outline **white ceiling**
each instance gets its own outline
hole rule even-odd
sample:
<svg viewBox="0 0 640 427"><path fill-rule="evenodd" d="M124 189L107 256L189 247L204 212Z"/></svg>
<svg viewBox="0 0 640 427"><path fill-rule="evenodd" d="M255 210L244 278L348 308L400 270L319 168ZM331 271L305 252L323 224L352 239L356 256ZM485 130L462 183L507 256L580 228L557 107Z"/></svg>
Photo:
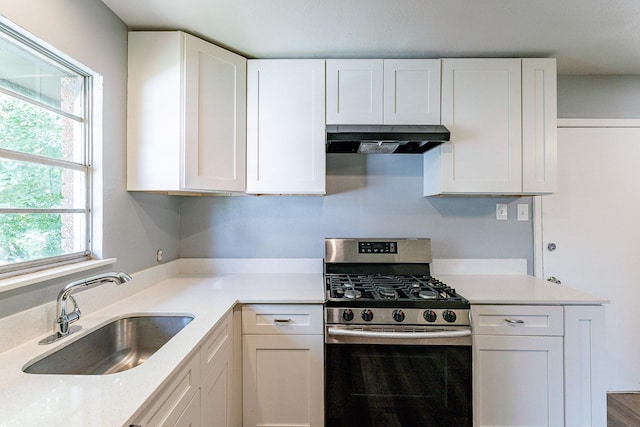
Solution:
<svg viewBox="0 0 640 427"><path fill-rule="evenodd" d="M559 74L640 74L640 0L101 0L109 7L133 30L150 29L180 29L199 36L251 58L425 58L450 57L557 57Z"/></svg>

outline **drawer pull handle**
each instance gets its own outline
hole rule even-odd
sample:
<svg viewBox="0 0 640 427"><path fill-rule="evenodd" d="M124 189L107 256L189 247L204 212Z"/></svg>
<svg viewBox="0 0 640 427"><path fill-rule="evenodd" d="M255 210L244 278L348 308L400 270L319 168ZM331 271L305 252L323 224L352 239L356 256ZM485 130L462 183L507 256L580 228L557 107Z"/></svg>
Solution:
<svg viewBox="0 0 640 427"><path fill-rule="evenodd" d="M519 319L510 319L506 318L505 321L510 324L514 325L515 324L524 324L525 322L523 320Z"/></svg>
<svg viewBox="0 0 640 427"><path fill-rule="evenodd" d="M283 319L279 319L277 318L273 321L277 324L288 324L292 322L292 320L291 318Z"/></svg>

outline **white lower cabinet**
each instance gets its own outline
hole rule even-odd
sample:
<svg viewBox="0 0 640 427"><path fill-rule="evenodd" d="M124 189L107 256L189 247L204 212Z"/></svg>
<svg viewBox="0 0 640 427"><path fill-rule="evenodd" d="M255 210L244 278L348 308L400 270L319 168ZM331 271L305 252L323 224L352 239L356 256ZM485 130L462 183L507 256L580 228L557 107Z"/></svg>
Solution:
<svg viewBox="0 0 640 427"><path fill-rule="evenodd" d="M149 426L170 427L186 425L184 423L178 424L183 419L182 415L190 405L192 400L197 394L201 379L199 351L192 355L184 362L182 367L174 374L166 385L156 392L152 398L145 406L140 416L137 417L137 421L130 425L134 426L146 427Z"/></svg>
<svg viewBox="0 0 640 427"><path fill-rule="evenodd" d="M187 407L184 411L180 416L177 421L174 425L176 427L200 427L204 424L201 423L201 394L199 389Z"/></svg>
<svg viewBox="0 0 640 427"><path fill-rule="evenodd" d="M163 387L157 390L145 405L130 426L143 427L230 427L238 425L234 411L234 380L233 357L233 314L229 314L209 333L200 346L182 365Z"/></svg>
<svg viewBox="0 0 640 427"><path fill-rule="evenodd" d="M324 426L324 382L322 305L293 305L283 304L281 305L247 305L242 308L243 338L243 426Z"/></svg>
<svg viewBox="0 0 640 427"><path fill-rule="evenodd" d="M564 374L565 388L565 426L573 427L605 426L607 422L606 405L606 389L604 384L605 348L605 306L565 306L565 370Z"/></svg>
<svg viewBox="0 0 640 427"><path fill-rule="evenodd" d="M563 348L562 337L478 335L474 340L474 416L477 426L563 426Z"/></svg>
<svg viewBox="0 0 640 427"><path fill-rule="evenodd" d="M201 414L203 427L230 427L234 425L233 401L234 374L233 345L233 321L231 313L225 320L210 333L201 346L201 354L202 376L201 393L202 407Z"/></svg>
<svg viewBox="0 0 640 427"><path fill-rule="evenodd" d="M603 368L602 350L604 346L604 308L600 306L536 306L472 305L473 341L473 364L474 426L606 426L606 402L600 374Z"/></svg>
<svg viewBox="0 0 640 427"><path fill-rule="evenodd" d="M473 336L473 373L474 418L476 427L489 426L562 426L564 421L563 350L563 306L472 306Z"/></svg>

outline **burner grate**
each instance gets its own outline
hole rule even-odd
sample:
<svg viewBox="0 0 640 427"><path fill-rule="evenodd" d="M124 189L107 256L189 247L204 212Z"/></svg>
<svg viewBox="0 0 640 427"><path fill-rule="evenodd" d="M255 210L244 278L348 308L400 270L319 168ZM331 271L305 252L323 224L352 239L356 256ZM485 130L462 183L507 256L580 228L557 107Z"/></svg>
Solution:
<svg viewBox="0 0 640 427"><path fill-rule="evenodd" d="M455 292L455 291L436 279L430 276L392 275L361 275L339 274L330 274L326 276L328 290L331 298L378 300L440 300L460 297Z"/></svg>

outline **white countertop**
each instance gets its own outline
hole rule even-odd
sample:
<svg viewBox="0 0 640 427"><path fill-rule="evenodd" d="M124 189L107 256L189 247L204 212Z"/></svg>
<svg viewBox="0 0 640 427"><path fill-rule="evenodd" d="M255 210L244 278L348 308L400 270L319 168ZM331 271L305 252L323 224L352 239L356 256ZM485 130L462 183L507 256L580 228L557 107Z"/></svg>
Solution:
<svg viewBox="0 0 640 427"><path fill-rule="evenodd" d="M0 426L124 426L143 404L162 383L198 345L208 332L236 303L267 302L290 303L324 303L324 286L321 274L243 274L214 277L180 277L165 280L152 287L96 312L83 315L79 322L83 327L83 331L48 346L37 345L39 337L0 354ZM39 375L22 373L22 366L46 352L52 352L89 330L99 326L114 318L131 313L189 313L196 317L185 328L140 366L120 373L98 376L64 375Z"/></svg>
<svg viewBox="0 0 640 427"><path fill-rule="evenodd" d="M219 269L215 275L206 269L200 269L199 274L183 274L163 280L104 308L85 312L79 322L83 327L83 331L48 346L36 344L45 334L0 353L0 426L118 426L125 425L160 385L198 345L215 324L238 303L324 303L324 280L316 262L312 262L309 275L297 271L278 274L231 274ZM143 313L188 313L195 316L194 320L142 365L121 373L98 376L24 374L21 367L46 352L52 352L86 332L122 315ZM455 288L473 304L572 304L587 305L608 303L607 300L525 275L442 275L436 277ZM0 319L0 329L10 326L15 328L16 320ZM246 271L245 265L234 265L230 272L237 273L236 268ZM120 287L114 287L109 292L119 292ZM83 308L82 294L77 300ZM138 280L135 274L131 286Z"/></svg>
<svg viewBox="0 0 640 427"><path fill-rule="evenodd" d="M444 274L435 276L454 289L473 304L516 304L539 305L594 305L609 304L608 299L597 296L561 285L555 284L529 275L513 275L509 274L501 275L482 274L478 275L448 275Z"/></svg>

